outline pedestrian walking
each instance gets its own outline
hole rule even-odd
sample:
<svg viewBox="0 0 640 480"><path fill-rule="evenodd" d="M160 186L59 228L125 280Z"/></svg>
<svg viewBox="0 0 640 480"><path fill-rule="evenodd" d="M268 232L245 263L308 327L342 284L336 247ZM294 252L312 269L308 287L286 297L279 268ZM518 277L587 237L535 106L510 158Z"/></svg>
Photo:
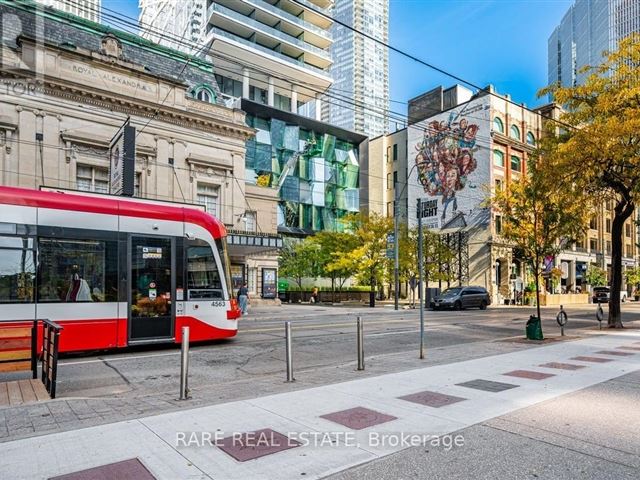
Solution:
<svg viewBox="0 0 640 480"><path fill-rule="evenodd" d="M318 303L319 299L319 291L317 287L314 287L312 291L311 298L311 303Z"/></svg>
<svg viewBox="0 0 640 480"><path fill-rule="evenodd" d="M249 300L247 284L245 283L238 289L238 299L240 310L241 308L242 315L246 315L248 312L248 308Z"/></svg>

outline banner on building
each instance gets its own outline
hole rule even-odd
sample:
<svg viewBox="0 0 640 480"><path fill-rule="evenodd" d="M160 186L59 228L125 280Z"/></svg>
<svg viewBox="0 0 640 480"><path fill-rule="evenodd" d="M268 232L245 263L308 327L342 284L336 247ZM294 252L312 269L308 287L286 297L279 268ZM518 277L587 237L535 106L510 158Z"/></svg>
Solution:
<svg viewBox="0 0 640 480"><path fill-rule="evenodd" d="M133 196L135 185L135 151L136 129L129 124L128 119L118 131L111 141L109 147L110 169L110 192L112 195Z"/></svg>

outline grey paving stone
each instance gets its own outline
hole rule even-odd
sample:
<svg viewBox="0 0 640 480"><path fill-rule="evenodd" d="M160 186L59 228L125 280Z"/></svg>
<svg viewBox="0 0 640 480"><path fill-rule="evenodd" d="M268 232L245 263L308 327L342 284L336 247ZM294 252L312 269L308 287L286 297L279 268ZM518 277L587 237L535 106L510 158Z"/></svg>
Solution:
<svg viewBox="0 0 640 480"><path fill-rule="evenodd" d="M519 387L519 385L506 383L480 379L473 380L457 384L455 385L464 387L496 393L515 388Z"/></svg>

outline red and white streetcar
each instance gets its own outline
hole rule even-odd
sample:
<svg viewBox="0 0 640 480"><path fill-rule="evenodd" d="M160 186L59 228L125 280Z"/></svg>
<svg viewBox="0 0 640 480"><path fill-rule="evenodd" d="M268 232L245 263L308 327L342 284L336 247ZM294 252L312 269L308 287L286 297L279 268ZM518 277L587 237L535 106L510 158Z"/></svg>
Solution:
<svg viewBox="0 0 640 480"><path fill-rule="evenodd" d="M199 209L180 205L102 195L85 195L74 192L42 191L0 186L0 320L5 326L20 324L27 320L50 319L65 328L60 338L60 352L117 348L140 344L181 342L181 327L189 325L192 342L236 336L240 312L232 295L224 225L216 218Z"/></svg>

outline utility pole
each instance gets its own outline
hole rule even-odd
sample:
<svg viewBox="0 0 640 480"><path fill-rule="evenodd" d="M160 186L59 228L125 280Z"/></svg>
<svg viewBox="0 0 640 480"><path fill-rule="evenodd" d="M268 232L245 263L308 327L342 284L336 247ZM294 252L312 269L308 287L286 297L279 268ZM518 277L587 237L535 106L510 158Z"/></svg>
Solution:
<svg viewBox="0 0 640 480"><path fill-rule="evenodd" d="M424 360L424 307L425 297L424 299L425 292L423 286L423 243L422 220L422 199L418 198L417 203L418 231L418 253L419 275L419 279L418 283L419 289L419 299L420 305L419 309L420 315L420 351L419 358Z"/></svg>
<svg viewBox="0 0 640 480"><path fill-rule="evenodd" d="M399 224L399 220L398 218L399 214L398 210L399 200L399 191L396 185L394 185L394 206L393 210L394 214L394 310L399 310Z"/></svg>

